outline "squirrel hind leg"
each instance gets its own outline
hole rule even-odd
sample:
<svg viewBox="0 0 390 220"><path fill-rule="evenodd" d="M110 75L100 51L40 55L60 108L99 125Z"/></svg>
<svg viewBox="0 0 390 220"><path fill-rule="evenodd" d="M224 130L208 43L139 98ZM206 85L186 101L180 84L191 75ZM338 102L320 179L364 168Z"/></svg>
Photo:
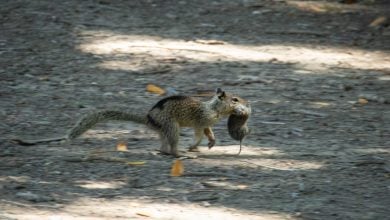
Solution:
<svg viewBox="0 0 390 220"><path fill-rule="evenodd" d="M170 148L170 153L174 156L178 157L179 155L178 150L179 136L180 128L178 124L179 123L171 122L165 122L161 129L161 132L168 144Z"/></svg>
<svg viewBox="0 0 390 220"><path fill-rule="evenodd" d="M165 136L166 135L164 135L160 133L159 135L161 143L160 152L163 154L169 155L171 153L170 150L169 144Z"/></svg>

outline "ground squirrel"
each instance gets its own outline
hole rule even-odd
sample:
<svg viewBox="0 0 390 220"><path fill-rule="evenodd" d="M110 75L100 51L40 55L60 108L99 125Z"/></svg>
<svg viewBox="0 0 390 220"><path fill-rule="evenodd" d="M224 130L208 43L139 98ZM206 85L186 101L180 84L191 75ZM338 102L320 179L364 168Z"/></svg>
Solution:
<svg viewBox="0 0 390 220"><path fill-rule="evenodd" d="M146 115L129 111L116 111L110 110L94 112L82 118L74 127L69 130L68 134L62 137L29 141L25 140L15 139L16 142L22 145L32 145L47 142L69 140L76 138L99 122L110 120L119 120L130 121L145 124L150 128L158 132L161 142L161 153L170 154L174 156L179 156L177 146L178 146L180 127L190 127L194 128L195 134L194 142L189 149L191 151L198 151L197 147L205 134L209 140L208 147L211 148L215 145L215 138L211 127L223 118L232 115L247 115L249 110L247 101L217 88L216 94L210 100L203 102L195 98L188 96L172 96L164 98L155 104Z"/></svg>

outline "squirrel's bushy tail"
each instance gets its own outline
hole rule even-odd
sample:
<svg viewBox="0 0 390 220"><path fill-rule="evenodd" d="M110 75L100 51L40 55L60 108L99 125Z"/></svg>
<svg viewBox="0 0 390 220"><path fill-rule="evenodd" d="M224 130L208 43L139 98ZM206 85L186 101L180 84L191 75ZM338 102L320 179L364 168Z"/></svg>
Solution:
<svg viewBox="0 0 390 220"><path fill-rule="evenodd" d="M134 113L134 111L128 112L112 110L106 110L102 111L99 111L93 112L82 118L77 122L75 126L68 131L68 139L73 139L79 136L94 126L98 123L110 120L131 121L138 123L145 124L146 124L146 117L143 115L139 115Z"/></svg>
<svg viewBox="0 0 390 220"><path fill-rule="evenodd" d="M138 123L142 124L146 124L146 116L140 114L134 113L138 111L130 111L108 110L103 110L101 111L97 111L90 113L82 118L68 131L67 135L60 137L51 138L45 139L33 140L13 139L14 142L21 145L35 145L40 143L55 142L71 140L76 138L81 135L88 130L93 127L98 123L110 120L132 121Z"/></svg>

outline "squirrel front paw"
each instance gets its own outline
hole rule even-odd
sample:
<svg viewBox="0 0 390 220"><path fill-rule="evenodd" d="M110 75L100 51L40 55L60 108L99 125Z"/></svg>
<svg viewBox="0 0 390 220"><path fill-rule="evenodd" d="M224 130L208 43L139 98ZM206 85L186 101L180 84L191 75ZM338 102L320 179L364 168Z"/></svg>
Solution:
<svg viewBox="0 0 390 220"><path fill-rule="evenodd" d="M211 139L210 141L209 139L208 148L210 149L214 146L216 142L215 139Z"/></svg>

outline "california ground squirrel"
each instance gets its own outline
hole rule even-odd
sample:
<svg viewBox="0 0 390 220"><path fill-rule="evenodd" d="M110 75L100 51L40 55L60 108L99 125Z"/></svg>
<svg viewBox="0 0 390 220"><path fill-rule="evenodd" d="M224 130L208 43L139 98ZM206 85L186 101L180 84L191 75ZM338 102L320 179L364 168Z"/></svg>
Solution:
<svg viewBox="0 0 390 220"><path fill-rule="evenodd" d="M215 145L215 138L211 127L223 118L232 115L248 115L247 101L239 97L225 92L218 88L216 93L210 100L203 102L195 98L187 96L171 96L163 99L156 103L150 110L146 116L141 113L137 113L130 111L116 111L110 110L94 112L82 118L74 127L69 130L68 134L62 137L29 141L25 140L15 139L14 141L22 145L32 145L40 143L58 141L71 140L79 136L99 122L110 120L118 120L131 121L143 124L158 132L162 144L160 149L162 153L169 154L175 156L179 156L177 146L178 146L180 127L190 127L194 128L195 134L194 142L189 149L191 151L198 151L197 147L200 143L204 134L209 139L208 147L211 148Z"/></svg>

